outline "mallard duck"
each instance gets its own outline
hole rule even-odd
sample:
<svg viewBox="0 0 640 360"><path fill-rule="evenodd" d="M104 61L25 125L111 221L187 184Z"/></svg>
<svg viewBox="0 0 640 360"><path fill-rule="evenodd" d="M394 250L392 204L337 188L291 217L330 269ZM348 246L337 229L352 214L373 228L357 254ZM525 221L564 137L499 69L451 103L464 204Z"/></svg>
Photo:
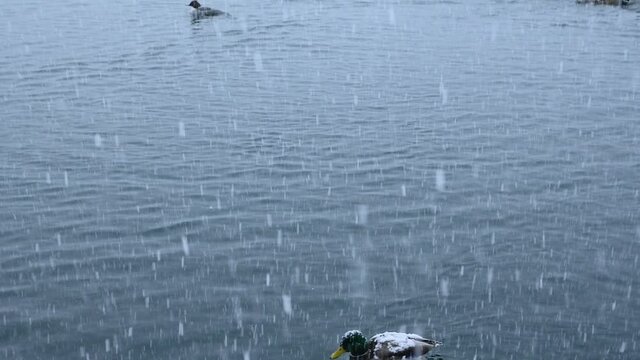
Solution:
<svg viewBox="0 0 640 360"><path fill-rule="evenodd" d="M394 332L386 332L375 335L368 340L364 336L359 330L352 330L345 333L341 339L340 346L329 358L336 359L345 353L350 353L350 360L392 360L422 356L441 344L441 343L434 340L426 339L418 335Z"/></svg>

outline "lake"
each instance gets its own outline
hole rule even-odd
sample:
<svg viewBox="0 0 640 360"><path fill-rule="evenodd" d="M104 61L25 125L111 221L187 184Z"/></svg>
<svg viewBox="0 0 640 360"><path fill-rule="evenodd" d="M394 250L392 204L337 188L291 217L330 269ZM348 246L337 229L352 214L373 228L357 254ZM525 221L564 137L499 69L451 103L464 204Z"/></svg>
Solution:
<svg viewBox="0 0 640 360"><path fill-rule="evenodd" d="M433 354L441 359L633 359L640 351L640 3L626 8L574 4L572 0L497 1L242 1L202 2L233 16L192 21L185 1L73 0L64 3L36 0L0 8L0 289L0 359L327 359L346 330L360 329L368 336L387 330L413 332L444 342Z"/></svg>

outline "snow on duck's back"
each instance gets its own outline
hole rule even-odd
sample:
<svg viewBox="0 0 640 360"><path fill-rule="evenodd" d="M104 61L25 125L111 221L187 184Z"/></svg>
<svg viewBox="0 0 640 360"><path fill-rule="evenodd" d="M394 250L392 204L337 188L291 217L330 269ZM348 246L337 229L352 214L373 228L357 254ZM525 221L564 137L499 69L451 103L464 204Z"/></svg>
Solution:
<svg viewBox="0 0 640 360"><path fill-rule="evenodd" d="M439 342L424 338L416 334L412 334L393 332L386 332L375 335L370 340L375 343L374 354L381 358L385 358L389 354L400 355L410 357L423 355L435 347L441 345Z"/></svg>

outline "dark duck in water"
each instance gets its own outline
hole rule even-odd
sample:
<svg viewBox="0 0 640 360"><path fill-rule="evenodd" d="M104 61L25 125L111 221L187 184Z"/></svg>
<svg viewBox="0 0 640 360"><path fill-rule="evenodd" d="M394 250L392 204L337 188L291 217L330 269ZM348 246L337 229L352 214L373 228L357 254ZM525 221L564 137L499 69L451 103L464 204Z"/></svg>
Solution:
<svg viewBox="0 0 640 360"><path fill-rule="evenodd" d="M191 14L193 18L197 19L205 17L211 17L215 16L228 15L223 11L219 10L201 6L201 4L195 0L190 2L187 6L191 6Z"/></svg>

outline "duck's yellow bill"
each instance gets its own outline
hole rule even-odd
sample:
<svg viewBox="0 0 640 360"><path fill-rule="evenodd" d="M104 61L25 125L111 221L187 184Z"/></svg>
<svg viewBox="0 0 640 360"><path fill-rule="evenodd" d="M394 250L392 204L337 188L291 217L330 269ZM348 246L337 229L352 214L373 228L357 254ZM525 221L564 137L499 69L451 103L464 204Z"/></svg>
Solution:
<svg viewBox="0 0 640 360"><path fill-rule="evenodd" d="M335 352L330 355L330 358L334 360L336 359L345 353L346 351L343 347L339 347Z"/></svg>

